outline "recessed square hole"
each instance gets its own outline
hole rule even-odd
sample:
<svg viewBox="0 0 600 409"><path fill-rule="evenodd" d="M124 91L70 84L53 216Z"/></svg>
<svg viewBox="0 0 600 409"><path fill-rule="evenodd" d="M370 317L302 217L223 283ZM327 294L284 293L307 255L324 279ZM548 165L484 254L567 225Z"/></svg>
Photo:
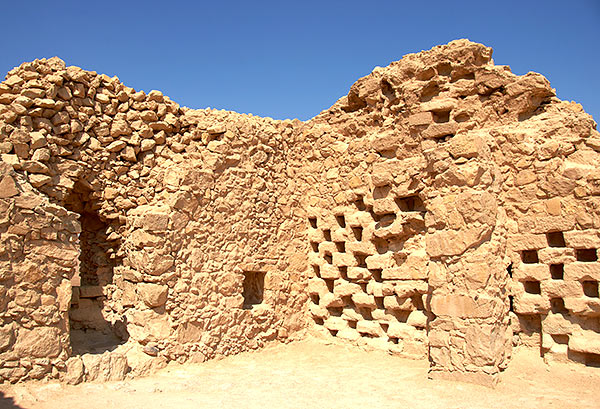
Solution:
<svg viewBox="0 0 600 409"><path fill-rule="evenodd" d="M325 282L330 293L334 291L334 280L332 279L324 279Z"/></svg>
<svg viewBox="0 0 600 409"><path fill-rule="evenodd" d="M316 276L320 278L320 266L316 265L313 265L313 270Z"/></svg>
<svg viewBox="0 0 600 409"><path fill-rule="evenodd" d="M323 235L325 240L327 241L331 241L331 230L327 229L325 230L323 230Z"/></svg>
<svg viewBox="0 0 600 409"><path fill-rule="evenodd" d="M345 252L345 242L335 242L336 248L338 252L343 253Z"/></svg>
<svg viewBox="0 0 600 409"><path fill-rule="evenodd" d="M576 249L576 257L577 261L584 262L594 262L598 260L597 255L597 250L595 249Z"/></svg>
<svg viewBox="0 0 600 409"><path fill-rule="evenodd" d="M593 280L588 280L582 282L583 291L586 296L589 297L595 298L599 298L599 289L598 282Z"/></svg>
<svg viewBox="0 0 600 409"><path fill-rule="evenodd" d="M384 304L384 297L374 297L377 308L382 310L385 309Z"/></svg>
<svg viewBox="0 0 600 409"><path fill-rule="evenodd" d="M563 280L564 278L564 265L562 264L551 264L550 267L550 272L552 279L557 280Z"/></svg>
<svg viewBox="0 0 600 409"><path fill-rule="evenodd" d="M365 254L355 253L354 256L357 262L358 267L367 268L366 259L367 255Z"/></svg>
<svg viewBox="0 0 600 409"><path fill-rule="evenodd" d="M311 242L311 246L314 252L318 253L319 251L319 243L317 242Z"/></svg>
<svg viewBox="0 0 600 409"><path fill-rule="evenodd" d="M347 271L347 267L345 266L342 266L338 267L338 269L340 272L341 278L347 281L348 281Z"/></svg>
<svg viewBox="0 0 600 409"><path fill-rule="evenodd" d="M550 232L546 234L547 238L548 245L551 247L566 247L566 242L565 244L564 236L562 232Z"/></svg>
<svg viewBox="0 0 600 409"><path fill-rule="evenodd" d="M526 281L522 283L524 284L523 285L526 293L533 294L541 294L541 290L540 283L539 281Z"/></svg>
<svg viewBox="0 0 600 409"><path fill-rule="evenodd" d="M265 272L258 272L250 271L248 272L244 272L243 289L243 295L244 301L243 305L244 309L251 309L255 305L261 304L263 301L264 284Z"/></svg>
<svg viewBox="0 0 600 409"><path fill-rule="evenodd" d="M352 227L352 231L354 236L357 241L361 241L362 239L363 232L363 228L359 226L355 227Z"/></svg>
<svg viewBox="0 0 600 409"><path fill-rule="evenodd" d="M552 298L550 301L551 307L551 311L554 313L559 314L563 314L568 312L568 311L565 306L564 301L562 298Z"/></svg>
<svg viewBox="0 0 600 409"><path fill-rule="evenodd" d="M338 224L341 228L345 228L346 226L345 218L344 215L337 215L336 218L336 220Z"/></svg>
<svg viewBox="0 0 600 409"><path fill-rule="evenodd" d="M569 336L565 334L553 334L551 336L554 342L558 344L568 345L569 341Z"/></svg>
<svg viewBox="0 0 600 409"><path fill-rule="evenodd" d="M403 197L396 198L395 201L397 205L400 210L406 212L417 211L421 212L426 210L423 202L420 197L416 195L411 196Z"/></svg>
<svg viewBox="0 0 600 409"><path fill-rule="evenodd" d="M391 190L391 186L389 185L385 185L383 186L379 186L375 187L373 193L373 197L375 200L380 199L387 197L387 196Z"/></svg>
<svg viewBox="0 0 600 409"><path fill-rule="evenodd" d="M537 263L539 262L538 254L537 250L523 250L521 253L521 257L523 262L528 264Z"/></svg>
<svg viewBox="0 0 600 409"><path fill-rule="evenodd" d="M327 253L324 254L324 258L328 264L333 264L332 255L332 254L327 252Z"/></svg>
<svg viewBox="0 0 600 409"><path fill-rule="evenodd" d="M450 110L445 110L447 111L434 111L433 114L433 119L435 123L444 123L449 122L450 118Z"/></svg>
<svg viewBox="0 0 600 409"><path fill-rule="evenodd" d="M355 205L359 211L364 211L366 210L366 206L364 202L364 200L362 196L358 196L358 197L354 202Z"/></svg>
<svg viewBox="0 0 600 409"><path fill-rule="evenodd" d="M372 279L377 282L382 282L382 269L372 269L368 271L370 271Z"/></svg>
<svg viewBox="0 0 600 409"><path fill-rule="evenodd" d="M311 217L308 219L310 226L314 229L318 228L317 227L317 218L315 217Z"/></svg>

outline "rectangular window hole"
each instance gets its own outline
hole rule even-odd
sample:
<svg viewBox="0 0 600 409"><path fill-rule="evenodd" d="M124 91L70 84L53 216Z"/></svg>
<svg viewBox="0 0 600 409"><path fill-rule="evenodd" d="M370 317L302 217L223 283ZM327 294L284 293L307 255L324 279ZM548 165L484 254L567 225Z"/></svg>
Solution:
<svg viewBox="0 0 600 409"><path fill-rule="evenodd" d="M599 298L599 289L598 282L593 280L588 280L582 282L583 291L586 296L589 297L595 298Z"/></svg>
<svg viewBox="0 0 600 409"><path fill-rule="evenodd" d="M354 234L354 238L358 241L361 241L362 239L362 227L358 226L352 228L352 234Z"/></svg>
<svg viewBox="0 0 600 409"><path fill-rule="evenodd" d="M564 265L562 264L551 264L550 267L550 272L552 279L557 280L563 280L564 276Z"/></svg>
<svg viewBox="0 0 600 409"><path fill-rule="evenodd" d="M394 213L386 213L388 214L378 215L374 215L374 219L377 223L375 227L377 229L387 227L393 224L396 219L396 214Z"/></svg>
<svg viewBox="0 0 600 409"><path fill-rule="evenodd" d="M372 314L370 309L364 308L359 308L359 314L366 320L371 320L373 319Z"/></svg>
<svg viewBox="0 0 600 409"><path fill-rule="evenodd" d="M365 254L355 253L354 256L357 262L358 267L365 268L367 268L366 259L367 255Z"/></svg>
<svg viewBox="0 0 600 409"><path fill-rule="evenodd" d="M313 270L316 276L320 278L321 277L320 272L320 266L316 265L313 265Z"/></svg>
<svg viewBox="0 0 600 409"><path fill-rule="evenodd" d="M265 272L258 272L250 271L248 272L244 272L243 289L243 296L244 300L243 307L246 309L251 309L253 305L261 304L263 300L264 284Z"/></svg>
<svg viewBox="0 0 600 409"><path fill-rule="evenodd" d="M337 317L341 317L341 316L343 312L343 308L339 307L327 307L327 309L331 316Z"/></svg>
<svg viewBox="0 0 600 409"><path fill-rule="evenodd" d="M336 248L338 252L343 253L345 252L345 242L335 242Z"/></svg>
<svg viewBox="0 0 600 409"><path fill-rule="evenodd" d="M334 280L332 279L324 279L324 280L326 283L327 287L330 293L334 291Z"/></svg>
<svg viewBox="0 0 600 409"><path fill-rule="evenodd" d="M406 212L410 212L415 211L422 212L426 211L424 204L421 198L415 194L411 196L403 197L396 198L395 201L397 205L400 210Z"/></svg>
<svg viewBox="0 0 600 409"><path fill-rule="evenodd" d="M523 262L524 263L529 264L538 263L539 261L538 254L537 250L523 250L521 253L521 258Z"/></svg>
<svg viewBox="0 0 600 409"><path fill-rule="evenodd" d="M551 335L552 338L555 343L559 344L568 345L569 340L569 336L565 334L557 334L555 335Z"/></svg>
<svg viewBox="0 0 600 409"><path fill-rule="evenodd" d="M554 313L559 314L563 314L568 312L568 311L565 306L564 301L562 298L552 298L550 301L551 307L551 311Z"/></svg>
<svg viewBox="0 0 600 409"><path fill-rule="evenodd" d="M597 252L596 249L576 249L576 257L577 261L584 262L594 262L598 260L597 256Z"/></svg>
<svg viewBox="0 0 600 409"><path fill-rule="evenodd" d="M526 293L531 294L541 294L541 290L540 283L539 281L526 281L522 283L524 284L523 285Z"/></svg>
<svg viewBox="0 0 600 409"><path fill-rule="evenodd" d="M317 218L315 217L311 217L307 220L309 220L309 223L312 228L315 229L317 228Z"/></svg>
<svg viewBox="0 0 600 409"><path fill-rule="evenodd" d="M444 123L449 122L450 118L450 110L447 110L443 111L434 111L433 114L433 118L434 122L439 123Z"/></svg>
<svg viewBox="0 0 600 409"><path fill-rule="evenodd" d="M390 185L387 185L383 186L379 186L375 187L373 193L373 197L375 200L380 199L387 197L390 191L391 191L391 187Z"/></svg>
<svg viewBox="0 0 600 409"><path fill-rule="evenodd" d="M315 242L311 242L311 245L313 252L318 253L319 251L319 243Z"/></svg>
<svg viewBox="0 0 600 409"><path fill-rule="evenodd" d="M368 271L370 271L372 279L377 282L382 282L382 269L372 269Z"/></svg>
<svg viewBox="0 0 600 409"><path fill-rule="evenodd" d="M311 294L310 297L311 301L315 304L318 305L320 300L320 298L318 294Z"/></svg>
<svg viewBox="0 0 600 409"><path fill-rule="evenodd" d="M550 232L546 234L547 238L548 245L551 247L566 247L566 245L563 234L563 233L559 231L557 232Z"/></svg>
<svg viewBox="0 0 600 409"><path fill-rule="evenodd" d="M338 269L342 278L343 279L347 281L348 281L347 270L348 269L347 266L339 266Z"/></svg>
<svg viewBox="0 0 600 409"><path fill-rule="evenodd" d="M359 211L364 211L366 208L366 204L365 206L364 200L362 196L358 196L358 197L354 202L355 205Z"/></svg>
<svg viewBox="0 0 600 409"><path fill-rule="evenodd" d="M323 234L326 241L331 241L331 230L329 229L325 229L327 230L323 230Z"/></svg>
<svg viewBox="0 0 600 409"><path fill-rule="evenodd" d="M338 224L341 228L345 228L346 226L345 218L344 215L337 215L336 218L336 220Z"/></svg>
<svg viewBox="0 0 600 409"><path fill-rule="evenodd" d="M332 254L327 252L327 253L324 254L324 258L328 264L333 264L332 255Z"/></svg>
<svg viewBox="0 0 600 409"><path fill-rule="evenodd" d="M384 305L384 301L383 297L374 297L377 308L382 310L385 309Z"/></svg>
<svg viewBox="0 0 600 409"><path fill-rule="evenodd" d="M444 134L446 135L441 135L439 136L434 138L435 142L442 143L449 141L449 140L455 136L455 134Z"/></svg>

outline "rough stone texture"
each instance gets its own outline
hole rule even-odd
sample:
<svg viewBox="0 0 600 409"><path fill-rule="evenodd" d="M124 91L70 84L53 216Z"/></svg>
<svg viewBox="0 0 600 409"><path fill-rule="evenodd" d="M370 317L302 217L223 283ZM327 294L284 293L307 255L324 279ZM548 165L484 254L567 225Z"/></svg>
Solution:
<svg viewBox="0 0 600 409"><path fill-rule="evenodd" d="M355 82L347 96L310 121L281 121L224 111L183 109L159 92L136 92L113 78L66 65L57 58L26 63L11 71L0 87L0 381L14 381L55 377L74 384L83 380L114 380L145 373L170 361L200 361L305 336L307 328L352 343L431 361L431 376L493 384L508 363L513 344L540 348L546 358L596 364L600 357L600 301L598 297L600 232L600 135L593 120L578 104L559 101L545 77L534 73L516 77L506 66L494 66L489 48L463 39L403 58Z"/></svg>

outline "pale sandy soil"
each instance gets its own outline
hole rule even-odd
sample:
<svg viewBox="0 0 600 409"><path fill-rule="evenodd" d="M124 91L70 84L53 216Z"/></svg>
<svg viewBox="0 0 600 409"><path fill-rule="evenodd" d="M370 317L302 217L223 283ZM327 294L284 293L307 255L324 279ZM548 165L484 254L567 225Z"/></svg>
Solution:
<svg viewBox="0 0 600 409"><path fill-rule="evenodd" d="M558 364L548 367L536 355L519 351L517 358L503 374L500 382L495 389L464 383L445 381L434 381L427 379L427 362L402 359L379 352L368 352L341 345L335 345L316 340L310 340L286 345L276 345L258 352L247 353L201 364L172 365L149 377L119 382L91 383L74 386L35 383L0 387L0 408L80 408L84 409L181 408L365 408L372 409L395 408L542 408L546 409L567 408L600 408L600 368L587 368L582 366Z"/></svg>

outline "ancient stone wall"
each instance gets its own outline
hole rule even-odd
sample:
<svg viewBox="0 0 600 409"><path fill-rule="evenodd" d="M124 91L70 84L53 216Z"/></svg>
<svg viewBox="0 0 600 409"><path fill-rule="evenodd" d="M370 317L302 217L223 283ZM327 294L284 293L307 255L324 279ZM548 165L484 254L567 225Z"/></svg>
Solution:
<svg viewBox="0 0 600 409"><path fill-rule="evenodd" d="M55 376L69 382L114 379L143 374L170 361L200 361L303 336L306 331L431 362L431 375L491 384L508 363L514 344L539 348L546 358L597 364L600 353L600 302L598 298L600 230L599 175L600 138L594 121L576 104L559 101L541 74L513 75L507 67L493 65L490 49L463 39L406 57L357 81L345 97L310 121L280 121L223 111L183 109L157 91L137 92L113 78L67 66L57 58L24 64L10 72L0 87L0 205L3 209L0 278L0 380L11 381Z"/></svg>

